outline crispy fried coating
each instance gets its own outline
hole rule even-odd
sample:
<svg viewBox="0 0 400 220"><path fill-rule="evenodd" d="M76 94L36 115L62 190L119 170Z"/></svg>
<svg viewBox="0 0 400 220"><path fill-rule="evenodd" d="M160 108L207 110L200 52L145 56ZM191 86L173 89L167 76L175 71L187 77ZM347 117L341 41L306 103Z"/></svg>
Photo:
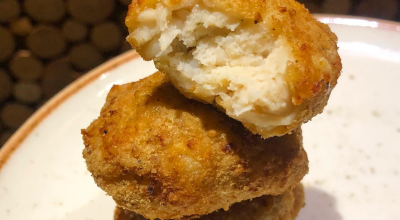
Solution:
<svg viewBox="0 0 400 220"><path fill-rule="evenodd" d="M341 60L338 54L337 38L328 26L317 21L304 6L293 0L147 0L132 0L126 20L126 24L130 33L127 39L146 60L154 60L157 68L170 76L173 84L187 97L216 105L229 116L241 122L254 133L261 135L265 138L287 134L323 111L342 69Z"/></svg>
<svg viewBox="0 0 400 220"><path fill-rule="evenodd" d="M232 205L228 211L221 210L198 218L200 220L294 220L297 216L300 210L305 204L304 190L302 185L300 185L295 188L288 191L281 195L275 196L264 196L242 202ZM133 212L119 208L116 208L114 218L114 220L146 220L144 217Z"/></svg>
<svg viewBox="0 0 400 220"><path fill-rule="evenodd" d="M204 215L223 208L227 209L235 203L264 195L278 195L296 186L308 171L308 161L306 153L303 148L301 130L295 130L292 134L265 140L258 135L254 135L237 122L211 106L186 98L175 89L164 74L159 72L141 81L113 87L108 96L99 118L86 129L82 131L85 147L83 154L88 168L98 186L114 199L119 206L140 214L150 219L178 219L185 216Z"/></svg>

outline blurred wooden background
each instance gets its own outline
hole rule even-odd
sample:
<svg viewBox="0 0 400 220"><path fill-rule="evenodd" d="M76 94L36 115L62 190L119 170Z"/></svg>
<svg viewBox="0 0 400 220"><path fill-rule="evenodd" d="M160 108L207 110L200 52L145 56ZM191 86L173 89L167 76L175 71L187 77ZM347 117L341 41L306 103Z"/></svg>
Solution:
<svg viewBox="0 0 400 220"><path fill-rule="evenodd" d="M127 7L131 0L0 0L0 147L32 113L50 98L70 83L88 71L107 60L130 49L130 46L124 41L127 33L124 23ZM347 14L400 21L400 0L299 0L313 13Z"/></svg>

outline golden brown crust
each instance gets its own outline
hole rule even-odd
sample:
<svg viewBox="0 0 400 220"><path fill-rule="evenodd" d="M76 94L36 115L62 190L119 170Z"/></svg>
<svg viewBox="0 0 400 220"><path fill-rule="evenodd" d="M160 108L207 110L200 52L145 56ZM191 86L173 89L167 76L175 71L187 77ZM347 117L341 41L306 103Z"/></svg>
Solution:
<svg viewBox="0 0 400 220"><path fill-rule="evenodd" d="M304 190L300 184L299 186L284 193L284 194L276 196L264 196L232 205L228 211L221 210L198 218L198 220L294 220L305 203ZM114 218L114 220L145 220L144 217L128 210L125 210L121 208L116 208Z"/></svg>
<svg viewBox="0 0 400 220"><path fill-rule="evenodd" d="M113 197L119 206L144 215L148 218L174 219L186 216L207 214L222 208L227 208L234 203L268 194L277 195L297 185L308 171L308 160L302 145L301 130L296 130L290 135L265 140L258 136L252 134L239 123L210 106L184 97L171 85L163 74L157 73L141 81L112 88L99 118L92 123L86 130L82 130L85 146L83 153L89 170L100 187Z"/></svg>
<svg viewBox="0 0 400 220"><path fill-rule="evenodd" d="M308 11L304 6L293 0L198 0L194 2L199 2L214 10L223 12L242 19L254 20L254 25L265 25L277 39L283 39L291 47L295 61L289 62L285 79L289 86L293 96L292 100L293 104L299 108L301 113L289 126L278 126L274 129L262 131L253 124L243 124L254 133L260 134L265 138L276 136L280 136L289 133L311 119L316 115L322 112L329 98L331 91L335 87L342 68L341 60L338 53L337 38L328 26L317 21ZM170 6L184 4L188 4L189 0L175 0L171 1L163 0L134 0L130 6L126 22L126 24L131 32L140 25L136 20L137 15L147 8L155 7L156 4L162 2L166 5ZM199 100L202 98L192 94L175 81L173 83L185 96ZM130 38L131 44L135 47L140 47L133 38ZM217 100L214 100L214 104L218 104Z"/></svg>
<svg viewBox="0 0 400 220"><path fill-rule="evenodd" d="M290 86L295 98L294 103L298 105L319 95L331 90L336 84L342 68L341 60L337 52L337 37L328 26L317 21L308 11L304 6L293 0L201 0L204 4L216 10L219 10L236 16L241 15L243 19L250 19L257 21L255 25L263 24L269 27L276 36L284 36L292 47L297 62L289 63L289 72L287 80L290 82ZM134 0L130 6L126 22L130 32L138 26L135 19L138 14L147 8L153 8L159 2L167 2L170 6L182 4L181 0L166 1L158 0ZM320 62L322 58L327 60L332 68L331 72L325 68L325 64Z"/></svg>
<svg viewBox="0 0 400 220"><path fill-rule="evenodd" d="M295 198L292 210L291 211L291 215L292 219L295 219L298 215L300 211L305 205L305 195L304 186L301 184L300 183L297 187L292 190L294 198Z"/></svg>

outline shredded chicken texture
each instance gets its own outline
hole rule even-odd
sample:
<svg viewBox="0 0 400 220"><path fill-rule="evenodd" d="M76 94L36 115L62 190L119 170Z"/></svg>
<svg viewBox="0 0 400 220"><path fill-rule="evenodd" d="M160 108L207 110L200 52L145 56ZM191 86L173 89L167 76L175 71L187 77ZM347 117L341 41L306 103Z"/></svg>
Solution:
<svg viewBox="0 0 400 220"><path fill-rule="evenodd" d="M126 22L130 33L127 39L146 60L154 60L156 67L169 75L173 84L187 97L216 105L229 116L241 122L254 133L261 135L265 138L284 135L297 128L317 114L321 113L327 102L331 92L335 86L341 70L341 61L337 51L337 37L330 31L329 27L316 21L302 5L292 0L162 0L134 0L130 6Z"/></svg>
<svg viewBox="0 0 400 220"><path fill-rule="evenodd" d="M178 219L184 217L205 215L220 209L228 210L232 204L266 195L279 195L296 186L308 171L308 158L302 146L301 130L297 129L293 133L280 137L265 139L253 134L236 121L227 116L210 105L189 99L179 93L171 84L167 76L159 72L143 80L112 88L99 117L86 129L82 130L85 147L83 153L88 169L92 174L96 183L122 207L151 219Z"/></svg>
<svg viewBox="0 0 400 220"><path fill-rule="evenodd" d="M227 211L221 210L199 217L198 220L294 220L297 216L300 210L305 205L304 188L300 185L295 188L290 190L289 190L283 194L276 196L264 196L232 205L232 207ZM114 220L146 220L144 217L128 210L125 210L121 208L116 208L114 218ZM187 219L179 219L183 220Z"/></svg>

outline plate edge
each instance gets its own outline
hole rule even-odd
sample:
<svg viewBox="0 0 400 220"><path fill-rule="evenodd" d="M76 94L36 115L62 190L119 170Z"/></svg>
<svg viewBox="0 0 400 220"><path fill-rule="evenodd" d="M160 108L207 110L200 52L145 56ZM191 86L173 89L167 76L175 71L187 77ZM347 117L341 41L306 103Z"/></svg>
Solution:
<svg viewBox="0 0 400 220"><path fill-rule="evenodd" d="M66 100L86 86L91 83L99 77L104 73L114 69L129 61L140 57L136 51L132 50L123 54L108 61L85 74L72 83L62 90L52 98L48 101L33 114L12 136L3 146L0 150L0 172L3 167L12 154L39 123L40 123L51 113Z"/></svg>
<svg viewBox="0 0 400 220"><path fill-rule="evenodd" d="M316 13L318 14L313 14L316 19L321 22L327 24L336 24L348 26L364 27L391 31L400 32L400 22L393 21L381 19L371 18L359 16L346 15L324 14L320 14ZM338 22L341 20L347 20L347 22ZM354 22L349 22L349 21L353 21Z"/></svg>

